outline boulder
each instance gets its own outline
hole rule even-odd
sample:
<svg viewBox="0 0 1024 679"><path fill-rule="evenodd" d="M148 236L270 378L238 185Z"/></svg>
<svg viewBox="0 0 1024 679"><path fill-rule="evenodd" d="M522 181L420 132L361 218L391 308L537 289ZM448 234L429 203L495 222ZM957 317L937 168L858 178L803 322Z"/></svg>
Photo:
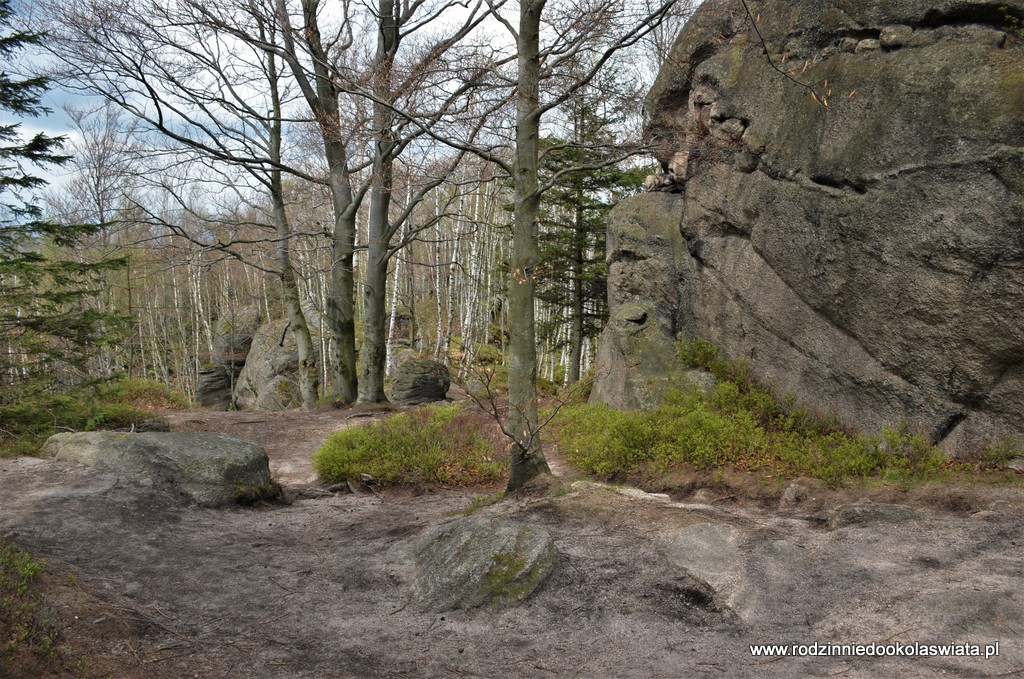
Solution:
<svg viewBox="0 0 1024 679"><path fill-rule="evenodd" d="M1024 0L919 0L879 3L866 0L773 0L757 5L768 55L743 12L735 12L732 0L707 0L683 30L648 97L646 135L665 171L674 172L682 194L649 193L623 201L609 217L609 327L602 339L594 398L648 405L653 399L643 377L664 365L678 335L711 341L729 358L749 360L754 376L794 395L800 404L839 414L849 424L871 432L905 423L927 433L950 453L968 453L1006 435L1024 440L1024 266L1024 148L1024 43L1014 22L1024 15ZM797 64L796 83L774 70Z"/></svg>
<svg viewBox="0 0 1024 679"><path fill-rule="evenodd" d="M918 510L904 505L884 503L875 503L865 498L855 503L838 506L832 513L827 522L828 530L834 530L850 526L859 526L893 524L900 524L920 519L923 515Z"/></svg>
<svg viewBox="0 0 1024 679"><path fill-rule="evenodd" d="M401 364L394 373L390 386L390 400L397 405L414 405L444 400L451 384L450 375L447 367L441 363L430 359L411 359Z"/></svg>
<svg viewBox="0 0 1024 679"><path fill-rule="evenodd" d="M298 350L287 319L279 319L263 323L254 334L246 362L239 375L234 394L237 407L241 409L278 410L300 406L300 399L296 383L298 368Z"/></svg>
<svg viewBox="0 0 1024 679"><path fill-rule="evenodd" d="M82 432L56 434L48 439L43 448L43 454L61 460L76 462L102 471L113 472L122 477L171 489L184 495L201 506L221 506L269 493L273 488L267 455L261 446L253 442L224 434L175 432L163 433Z"/></svg>
<svg viewBox="0 0 1024 679"><path fill-rule="evenodd" d="M418 605L424 611L442 612L457 609L468 609L490 604L509 604L525 599L543 582L553 568L556 552L550 535L544 528L506 520L483 517L469 517L448 522L432 529L421 539L415 549L416 573L415 594Z"/></svg>

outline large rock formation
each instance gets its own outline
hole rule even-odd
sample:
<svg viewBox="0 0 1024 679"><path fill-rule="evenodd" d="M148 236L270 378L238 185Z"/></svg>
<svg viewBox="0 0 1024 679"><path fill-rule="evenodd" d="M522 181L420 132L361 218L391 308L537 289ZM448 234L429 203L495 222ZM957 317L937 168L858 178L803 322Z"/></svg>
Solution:
<svg viewBox="0 0 1024 679"><path fill-rule="evenodd" d="M298 383L299 356L297 344L287 319L279 319L262 323L254 334L244 367L239 375L234 392L235 403L239 409L269 410L283 410L302 406ZM311 331L315 331L316 325L310 322Z"/></svg>
<svg viewBox="0 0 1024 679"><path fill-rule="evenodd" d="M445 365L434 360L413 358L402 363L395 372L390 385L389 394L390 400L397 405L416 405L444 400L451 383L449 370Z"/></svg>
<svg viewBox="0 0 1024 679"><path fill-rule="evenodd" d="M227 410L234 404L233 389L244 366L255 334L260 324L259 307L252 306L234 310L227 316L217 319L213 328L213 353L211 357L211 364L199 372L195 393L195 400L199 405L216 410Z"/></svg>
<svg viewBox="0 0 1024 679"><path fill-rule="evenodd" d="M749 358L756 375L816 408L833 411L868 431L905 421L931 434L951 452L967 451L1006 434L1024 438L1024 170L1024 3L1020 0L770 0L758 4L760 37L735 2L707 0L683 31L647 100L648 137L682 193L652 193L624 202L614 211L609 228L611 322L602 343L595 396L633 407L650 401L650 385L664 378L672 339L678 334L711 340L732 358Z"/></svg>

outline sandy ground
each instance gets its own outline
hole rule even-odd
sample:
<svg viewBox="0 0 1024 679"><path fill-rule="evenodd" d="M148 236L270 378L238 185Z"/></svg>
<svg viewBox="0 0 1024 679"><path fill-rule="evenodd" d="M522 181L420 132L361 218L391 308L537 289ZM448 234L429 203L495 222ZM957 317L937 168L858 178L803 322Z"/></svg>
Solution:
<svg viewBox="0 0 1024 679"><path fill-rule="evenodd" d="M921 518L907 524L825 530L824 521L832 507L860 495L812 488L780 506L777 498L755 497L736 487L680 486L670 499L584 484L552 484L480 511L541 525L552 534L560 557L550 578L521 605L435 614L415 610L413 547L425 529L458 515L477 496L501 489L470 489L421 494L394 492L302 498L290 505L218 510L191 508L113 477L43 460L0 460L0 534L50 561L47 595L59 613L66 649L78 660L53 673L0 665L0 676L169 677L842 677L1024 676L1024 520L1019 492L982 488L887 491L875 500L899 500L922 508ZM347 410L308 413L179 413L171 416L174 429L223 431L257 440L266 447L278 480L297 489L315 483L307 458L329 432L367 419ZM1001 642L996 658L753 658L749 646L756 643L815 643ZM737 536L729 586L709 598L665 554L673 535L699 522L730 526Z"/></svg>

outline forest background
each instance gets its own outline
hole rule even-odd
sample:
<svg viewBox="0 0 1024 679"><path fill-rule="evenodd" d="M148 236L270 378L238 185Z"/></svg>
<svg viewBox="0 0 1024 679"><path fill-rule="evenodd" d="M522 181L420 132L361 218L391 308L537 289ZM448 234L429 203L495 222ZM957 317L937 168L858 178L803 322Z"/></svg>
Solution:
<svg viewBox="0 0 1024 679"><path fill-rule="evenodd" d="M6 435L40 394L58 395L118 378L155 380L190 395L214 357L216 343L255 315L264 321L286 318L299 348L302 405L385 401L384 381L400 360L414 354L448 363L457 382L466 382L482 369L509 381L512 438L527 459L536 440L536 384L571 385L590 369L606 314L603 215L654 171L640 136L644 95L694 3L669 0L514 1L378 0L373 3L271 0L207 2L44 1L24 6L1 2L9 92L29 82L30 107L6 100L4 199L5 266L0 271L0 378L5 382ZM22 140L20 119L45 113L37 98L54 89L83 96L64 108L73 125L64 144L46 134ZM61 179L43 191L38 170L60 166ZM42 416L59 419L52 403Z"/></svg>

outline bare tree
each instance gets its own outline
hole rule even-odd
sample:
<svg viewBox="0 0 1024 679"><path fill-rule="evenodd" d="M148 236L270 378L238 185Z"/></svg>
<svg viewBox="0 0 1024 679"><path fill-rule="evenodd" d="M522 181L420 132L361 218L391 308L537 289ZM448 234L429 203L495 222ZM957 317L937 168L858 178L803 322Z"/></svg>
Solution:
<svg viewBox="0 0 1024 679"><path fill-rule="evenodd" d="M550 471L541 447L537 403L537 355L534 301L538 274L540 206L541 195L569 171L583 171L588 168L568 168L554 174L543 186L539 181L541 124L543 116L569 99L577 91L591 81L619 51L632 46L657 27L675 5L677 0L665 0L652 8L627 2L595 0L582 7L549 5L547 0L520 0L517 26L495 7L494 14L515 40L518 65L515 83L516 121L513 164L509 168L514 188L513 248L510 264L509 305L510 354L509 373L509 426L513 441L509 490L516 490L536 475ZM542 101L541 84L546 81L558 88ZM549 26L544 23L545 14L557 15Z"/></svg>
<svg viewBox="0 0 1024 679"><path fill-rule="evenodd" d="M282 282L285 305L300 356L299 384L302 403L307 408L315 407L318 396L318 372L311 338L301 305L289 251L292 232L288 222L282 182L283 170L311 181L316 179L284 163L281 150L283 127L282 80L274 53L261 50L240 52L187 4L166 6L162 3L135 4L130 8L97 0L89 4L52 4L47 7L51 52L60 63L59 72L65 87L103 96L110 103L125 111L149 131L159 133L167 144L162 148L149 146L150 156L163 155L179 166L187 157L207 166L231 166L243 170L270 203L271 238L277 250L277 266L269 268ZM282 36L272 14L251 11L236 16L247 18L245 25L262 41L271 43ZM183 235L189 234L150 210L150 219ZM219 241L215 246L242 259L232 242ZM235 189L246 201L252 198ZM164 181L163 189L174 188Z"/></svg>

